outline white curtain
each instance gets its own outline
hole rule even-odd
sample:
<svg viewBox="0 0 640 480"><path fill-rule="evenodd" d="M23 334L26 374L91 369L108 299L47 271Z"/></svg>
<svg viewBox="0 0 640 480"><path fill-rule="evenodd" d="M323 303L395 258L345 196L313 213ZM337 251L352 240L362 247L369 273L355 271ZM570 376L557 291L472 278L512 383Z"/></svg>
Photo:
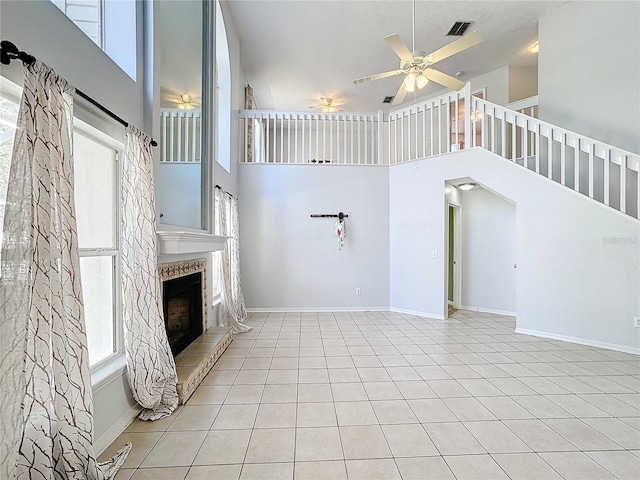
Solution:
<svg viewBox="0 0 640 480"><path fill-rule="evenodd" d="M222 251L222 294L223 304L222 321L224 326L228 326L237 332L245 332L252 329L243 323L247 317L240 279L239 246L239 231L237 205L237 201L221 189L216 187L216 196L218 231L222 235L227 235L228 230L227 223L226 201L231 201L231 236Z"/></svg>
<svg viewBox="0 0 640 480"><path fill-rule="evenodd" d="M156 221L154 181L150 138L130 125L125 131L125 153L121 193L122 209L122 232L121 261L125 344L129 382L134 398L144 409L139 418L145 420L155 420L169 415L177 408L178 398L176 387L177 377L174 359L170 349L164 322L160 284L157 268Z"/></svg>
<svg viewBox="0 0 640 480"><path fill-rule="evenodd" d="M73 88L42 63L38 62L25 68L25 80L12 159L5 214L0 285L0 372L1 415L0 455L0 479L109 479L114 477L132 446L128 444L108 463L98 464L93 446L93 404L81 285L75 213L72 147L72 102Z"/></svg>

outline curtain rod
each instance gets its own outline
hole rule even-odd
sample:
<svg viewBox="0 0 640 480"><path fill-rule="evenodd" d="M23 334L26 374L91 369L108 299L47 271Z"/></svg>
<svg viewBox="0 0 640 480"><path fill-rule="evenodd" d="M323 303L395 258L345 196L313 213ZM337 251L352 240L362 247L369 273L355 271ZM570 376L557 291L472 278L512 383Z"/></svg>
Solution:
<svg viewBox="0 0 640 480"><path fill-rule="evenodd" d="M0 64L9 65L12 60L21 60L24 65L31 65L36 61L35 57L23 51L20 51L11 41L4 41L0 42ZM125 127L129 126L130 124L91 97L80 90L74 87L77 94L84 99L105 113ZM157 144L156 140L151 139L151 145L155 147Z"/></svg>
<svg viewBox="0 0 640 480"><path fill-rule="evenodd" d="M222 191L223 193L232 198L236 198L232 194L224 190L220 185L216 184L215 187L215 189L218 189Z"/></svg>

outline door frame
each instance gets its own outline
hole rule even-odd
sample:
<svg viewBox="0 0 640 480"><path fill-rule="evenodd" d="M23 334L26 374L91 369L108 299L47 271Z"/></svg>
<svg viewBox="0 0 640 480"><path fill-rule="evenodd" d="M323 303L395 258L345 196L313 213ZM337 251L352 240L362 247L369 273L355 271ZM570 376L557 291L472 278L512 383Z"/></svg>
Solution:
<svg viewBox="0 0 640 480"><path fill-rule="evenodd" d="M448 262L449 258L449 207L453 207L454 237L453 241L454 255L453 280L453 308L457 309L461 308L462 270L461 266L462 262L462 205L452 200L447 200L445 238L446 251L445 288L445 318L448 318L448 307L449 303L448 296L449 270Z"/></svg>

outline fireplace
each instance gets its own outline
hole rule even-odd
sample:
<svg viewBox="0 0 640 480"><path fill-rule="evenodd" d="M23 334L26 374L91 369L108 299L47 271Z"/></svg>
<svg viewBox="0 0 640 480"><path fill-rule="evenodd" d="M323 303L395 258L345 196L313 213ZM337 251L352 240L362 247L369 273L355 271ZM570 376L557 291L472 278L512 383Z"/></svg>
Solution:
<svg viewBox="0 0 640 480"><path fill-rule="evenodd" d="M165 324L170 345L173 355L176 356L203 333L201 272L192 274L163 282L163 305Z"/></svg>
<svg viewBox="0 0 640 480"><path fill-rule="evenodd" d="M163 297L163 310L165 325L170 346L174 357L184 350L195 340L202 335L206 324L206 278L205 273L206 259L197 259L163 264L159 265L159 270L161 281Z"/></svg>

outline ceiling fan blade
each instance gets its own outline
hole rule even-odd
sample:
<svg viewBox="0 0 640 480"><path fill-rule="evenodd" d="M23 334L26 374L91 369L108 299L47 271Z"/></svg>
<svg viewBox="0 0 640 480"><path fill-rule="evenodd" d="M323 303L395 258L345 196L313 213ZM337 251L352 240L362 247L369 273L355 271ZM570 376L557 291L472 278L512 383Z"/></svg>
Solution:
<svg viewBox="0 0 640 480"><path fill-rule="evenodd" d="M425 57L429 64L433 64L469 48L476 45L482 41L481 35L476 31L471 33L437 50Z"/></svg>
<svg viewBox="0 0 640 480"><path fill-rule="evenodd" d="M384 37L385 40L388 44L403 61L410 61L414 58L411 52L403 41L398 34L394 34Z"/></svg>
<svg viewBox="0 0 640 480"><path fill-rule="evenodd" d="M404 82L405 81L401 82L400 86L392 102L392 105L397 105L402 104L407 93L404 87Z"/></svg>
<svg viewBox="0 0 640 480"><path fill-rule="evenodd" d="M370 81L376 80L393 76L403 73L399 68L398 70L394 70L386 72L365 77L357 79L352 82L355 84L360 84L365 82Z"/></svg>
<svg viewBox="0 0 640 480"><path fill-rule="evenodd" d="M454 91L458 91L464 87L465 83L449 75L434 69L428 68L423 73L428 79L453 90Z"/></svg>

